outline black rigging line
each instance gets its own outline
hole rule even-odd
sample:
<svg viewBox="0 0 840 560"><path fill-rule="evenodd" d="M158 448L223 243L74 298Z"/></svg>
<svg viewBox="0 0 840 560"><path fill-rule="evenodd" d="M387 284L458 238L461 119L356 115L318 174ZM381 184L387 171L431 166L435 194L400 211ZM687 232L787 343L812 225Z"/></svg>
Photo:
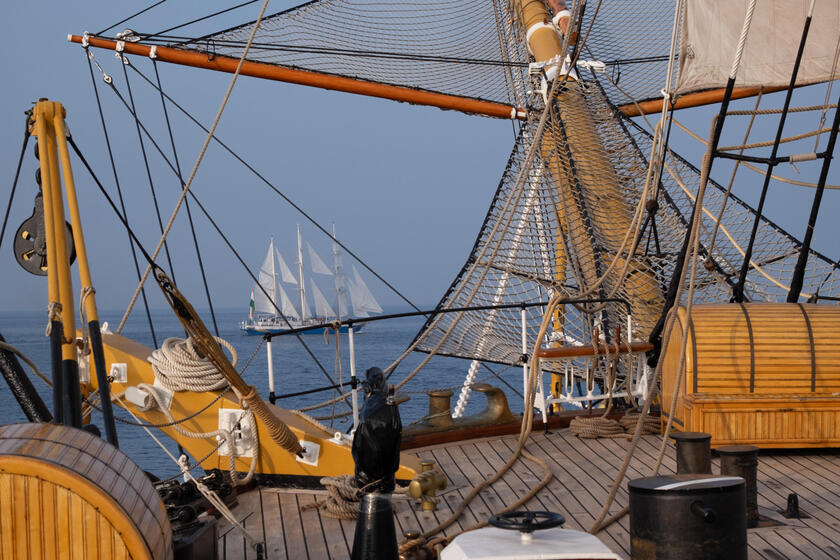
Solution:
<svg viewBox="0 0 840 560"><path fill-rule="evenodd" d="M85 46L84 51L88 64L97 103L100 118L116 186L123 213L127 218L124 201L119 181L111 146L103 111L94 73L91 59L88 55L88 48ZM156 335L145 291L145 287L141 287L141 292L148 323L154 346L157 347ZM136 237L129 233L129 242L138 280L139 283L142 278L134 244ZM148 253L143 252L148 258Z"/></svg>
<svg viewBox="0 0 840 560"><path fill-rule="evenodd" d="M213 139L243 165L312 224L340 247L406 303L415 310L420 311L417 306L372 268L355 253L342 243L305 211L288 197L252 166L248 163L215 135ZM194 123L205 132L210 132L199 121L171 97L160 89L147 77L133 65L129 66L136 72Z"/></svg>
<svg viewBox="0 0 840 560"><path fill-rule="evenodd" d="M142 38L149 38L159 36L171 31L185 27L219 15L223 14L256 2L257 0L248 0L239 4L193 20L187 22L164 30L154 34L148 35L141 35Z"/></svg>
<svg viewBox="0 0 840 560"><path fill-rule="evenodd" d="M813 16L809 15L806 19L803 28L796 57L792 71L776 133L772 147L758 204L755 211L755 217L737 282L733 289L732 302L742 303L745 297L745 287L755 242L773 170L777 164L776 159L797 78ZM719 157L723 155L715 145L712 157ZM721 116L725 109L721 108Z"/></svg>
<svg viewBox="0 0 840 560"><path fill-rule="evenodd" d="M161 4L167 0L160 0L152 5L124 19L117 22L95 34L97 35L101 35L115 27L132 19L144 13Z"/></svg>
<svg viewBox="0 0 840 560"><path fill-rule="evenodd" d="M189 189L188 193L217 232L252 279L286 322L289 327L291 326L286 317L278 307L276 303L268 294L262 286L257 278L251 271L247 264L199 200L193 191ZM111 80L108 84L129 112L164 161L178 178L183 186L182 188L186 186L181 176L150 133L132 110L128 103ZM299 334L295 336L320 370L330 382L334 381L329 375L325 368ZM157 266L151 258L146 256L152 266Z"/></svg>
<svg viewBox="0 0 840 560"><path fill-rule="evenodd" d="M139 142L149 184L160 232L163 236L164 229L155 187L146 151L144 140L138 124L136 122L136 128ZM172 280L177 284L173 265L167 241L164 239L164 250ZM126 81L129 98L131 105L132 111L136 112L136 108L130 83L125 64L122 64L124 76Z"/></svg>
<svg viewBox="0 0 840 560"><path fill-rule="evenodd" d="M3 221L2 228L0 228L0 246L1 248L10 213L23 160L30 136L29 127L29 114L27 111L27 116L23 143L15 175Z"/></svg>
<svg viewBox="0 0 840 560"><path fill-rule="evenodd" d="M219 331L205 270L203 261L192 216L189 199L185 199L184 202L190 228L206 296L216 336L219 336ZM182 174L171 125L165 100L161 94L161 101L172 149L177 175L181 181ZM161 84L156 61L152 59L158 86Z"/></svg>

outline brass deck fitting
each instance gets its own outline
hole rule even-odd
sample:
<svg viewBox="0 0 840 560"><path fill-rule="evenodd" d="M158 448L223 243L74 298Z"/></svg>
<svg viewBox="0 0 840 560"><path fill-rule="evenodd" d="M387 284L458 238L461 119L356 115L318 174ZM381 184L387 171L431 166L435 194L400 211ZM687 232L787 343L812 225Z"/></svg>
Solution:
<svg viewBox="0 0 840 560"><path fill-rule="evenodd" d="M421 471L409 485L409 493L412 498L422 500L422 511L435 511L437 503L435 496L438 490L444 490L447 486L447 482L445 477L440 471L435 469L435 461L427 459L420 461Z"/></svg>

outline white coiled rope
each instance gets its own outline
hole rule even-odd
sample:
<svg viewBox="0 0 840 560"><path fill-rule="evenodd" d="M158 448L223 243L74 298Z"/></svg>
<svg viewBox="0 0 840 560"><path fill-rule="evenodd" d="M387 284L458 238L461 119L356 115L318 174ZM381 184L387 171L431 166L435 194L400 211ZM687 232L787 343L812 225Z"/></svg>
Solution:
<svg viewBox="0 0 840 560"><path fill-rule="evenodd" d="M220 390L228 386L227 380L206 357L200 355L193 344L192 339L167 338L163 343L160 349L154 350L148 361L152 364L154 372L161 385L173 391L188 391L199 392ZM231 364L235 366L237 361L237 353L230 343L219 337L214 337L216 341L230 353L231 359Z"/></svg>

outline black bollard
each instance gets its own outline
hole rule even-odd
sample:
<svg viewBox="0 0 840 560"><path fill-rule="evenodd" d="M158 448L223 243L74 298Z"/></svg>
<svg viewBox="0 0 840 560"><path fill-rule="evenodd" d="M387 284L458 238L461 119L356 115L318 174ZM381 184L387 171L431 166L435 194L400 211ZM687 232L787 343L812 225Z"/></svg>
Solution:
<svg viewBox="0 0 840 560"><path fill-rule="evenodd" d="M670 434L676 443L676 452L677 474L711 474L711 452L710 445L711 435L706 433L698 432L677 432Z"/></svg>
<svg viewBox="0 0 840 560"><path fill-rule="evenodd" d="M746 487L746 505L747 527L752 528L758 525L759 517L757 503L757 468L759 447L747 445L731 445L721 447L716 449L720 457L721 475L738 476L745 479Z"/></svg>
<svg viewBox="0 0 840 560"><path fill-rule="evenodd" d="M399 455L402 427L398 408L393 397L393 387L386 392L384 373L378 368L371 368L366 371L366 380L363 384L366 395L366 400L360 415L361 420L353 438L352 453L355 463L355 481L361 498L351 558L355 560L398 560L398 551L391 496L395 486L395 474L399 467Z"/></svg>

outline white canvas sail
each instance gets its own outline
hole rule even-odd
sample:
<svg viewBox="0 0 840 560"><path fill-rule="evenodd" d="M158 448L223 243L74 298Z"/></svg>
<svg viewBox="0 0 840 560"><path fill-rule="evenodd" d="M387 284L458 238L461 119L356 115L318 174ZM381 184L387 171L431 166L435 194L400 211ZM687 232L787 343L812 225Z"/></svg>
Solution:
<svg viewBox="0 0 840 560"><path fill-rule="evenodd" d="M330 318L335 317L335 312L326 299L323 294L314 282L310 278L310 283L314 300L316 316Z"/></svg>
<svg viewBox="0 0 840 560"><path fill-rule="evenodd" d="M296 284L298 283L296 278L290 269L287 265L277 249L275 247L275 256L279 265L280 272L280 276L283 282L291 284Z"/></svg>
<svg viewBox="0 0 840 560"><path fill-rule="evenodd" d="M353 266L353 280L349 282L350 297L352 302L353 310L354 315L358 317L367 317L369 313L381 313L382 309L361 277L355 266Z"/></svg>
<svg viewBox="0 0 840 560"><path fill-rule="evenodd" d="M320 257L315 251L309 242L306 242L307 247L310 259L310 263L312 272L318 274L329 275L333 275L333 271L331 271Z"/></svg>
<svg viewBox="0 0 840 560"><path fill-rule="evenodd" d="M677 89L681 93L725 86L732 66L732 58L737 49L747 3L728 0L689 0L686 5L680 49L678 85ZM810 0L762 0L756 5L737 78L737 86L786 86L789 82ZM832 74L837 42L837 30L840 26L840 0L820 0L815 3L814 14L796 83L801 85L825 81L838 77Z"/></svg>
<svg viewBox="0 0 840 560"><path fill-rule="evenodd" d="M333 262L335 274L334 275L334 284L336 292L336 299L338 310L338 318L339 320L349 315L348 297L345 278L343 271L342 259L339 245L334 240L333 245ZM335 230L333 227L333 236L335 239Z"/></svg>
<svg viewBox="0 0 840 560"><path fill-rule="evenodd" d="M276 285L276 292L270 284L272 279L268 279L268 285L262 284L263 276L261 272L261 284L270 295L271 299L264 294L258 287L254 286L254 312L259 313L278 315L277 309L278 307L282 314L290 319L299 319L299 315L290 299L281 286ZM276 300L277 305L276 309L272 300ZM271 286L272 292L268 291Z"/></svg>

